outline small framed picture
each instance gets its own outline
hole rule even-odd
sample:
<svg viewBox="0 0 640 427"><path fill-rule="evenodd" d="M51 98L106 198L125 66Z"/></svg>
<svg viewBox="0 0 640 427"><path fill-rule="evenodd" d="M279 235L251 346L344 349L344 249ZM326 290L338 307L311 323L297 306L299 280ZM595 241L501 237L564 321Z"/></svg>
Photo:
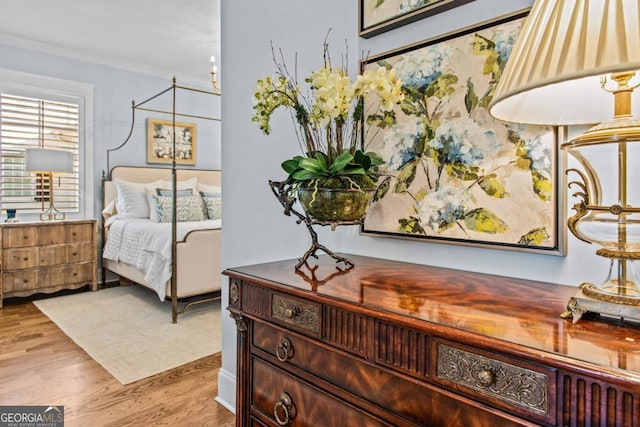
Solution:
<svg viewBox="0 0 640 427"><path fill-rule="evenodd" d="M474 0L415 0L411 1L395 0L359 0L359 35L364 38L368 38L432 15L443 12Z"/></svg>
<svg viewBox="0 0 640 427"><path fill-rule="evenodd" d="M175 158L177 164L192 165L196 164L197 125L193 123L175 122L175 128L173 121L147 118L147 163L172 163L174 156L174 145L175 147Z"/></svg>

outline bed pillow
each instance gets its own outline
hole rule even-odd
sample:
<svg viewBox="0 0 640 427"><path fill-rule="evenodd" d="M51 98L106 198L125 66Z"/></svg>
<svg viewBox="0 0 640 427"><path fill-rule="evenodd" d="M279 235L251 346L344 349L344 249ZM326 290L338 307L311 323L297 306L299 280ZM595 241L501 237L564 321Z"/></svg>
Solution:
<svg viewBox="0 0 640 427"><path fill-rule="evenodd" d="M221 193L221 187L219 186L208 185L199 183L198 182L197 187L198 192L200 192L211 193L220 195Z"/></svg>
<svg viewBox="0 0 640 427"><path fill-rule="evenodd" d="M156 188L155 191L146 190L147 199L150 207L150 220L153 222L158 222L156 204L153 198L154 195L162 196L167 197L172 197L173 190L169 189L160 188ZM193 195L193 189L189 188L182 190L177 190L176 194L178 198L183 197L188 197Z"/></svg>
<svg viewBox="0 0 640 427"><path fill-rule="evenodd" d="M192 189L194 195L196 194L198 185L196 176L187 180L177 181L177 190ZM163 189L172 189L172 182L163 180L161 185L157 186Z"/></svg>
<svg viewBox="0 0 640 427"><path fill-rule="evenodd" d="M205 207L207 218L213 220L217 219L221 219L221 201L222 199L220 195L216 193L208 193L201 191L200 194Z"/></svg>
<svg viewBox="0 0 640 427"><path fill-rule="evenodd" d="M103 220L106 221L111 217L116 215L117 214L116 205L116 199L113 199L108 203L102 211Z"/></svg>
<svg viewBox="0 0 640 427"><path fill-rule="evenodd" d="M201 197L195 196L187 196L177 198L176 213L178 222L193 221L202 221L206 219L206 213L203 202ZM153 195L153 207L158 222L172 222L172 197Z"/></svg>
<svg viewBox="0 0 640 427"><path fill-rule="evenodd" d="M150 218L150 212L149 205L146 194L147 189L151 190L162 185L162 180L149 183L136 183L123 180L117 178L114 180L117 194L116 201L116 207L119 218Z"/></svg>

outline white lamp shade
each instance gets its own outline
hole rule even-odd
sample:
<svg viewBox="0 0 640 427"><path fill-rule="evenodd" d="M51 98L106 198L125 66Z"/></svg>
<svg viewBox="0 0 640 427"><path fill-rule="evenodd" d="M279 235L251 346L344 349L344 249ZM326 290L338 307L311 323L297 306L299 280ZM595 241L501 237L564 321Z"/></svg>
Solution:
<svg viewBox="0 0 640 427"><path fill-rule="evenodd" d="M521 123L544 124L592 124L611 119L614 113L612 95L601 88L600 77L613 72L640 70L640 0L538 0L534 5L515 45L496 89L489 112L498 119ZM635 91L631 102L640 106L640 91Z"/></svg>
<svg viewBox="0 0 640 427"><path fill-rule="evenodd" d="M73 155L72 151L48 149L26 149L26 165L25 169L28 171L46 172L69 173L73 172Z"/></svg>

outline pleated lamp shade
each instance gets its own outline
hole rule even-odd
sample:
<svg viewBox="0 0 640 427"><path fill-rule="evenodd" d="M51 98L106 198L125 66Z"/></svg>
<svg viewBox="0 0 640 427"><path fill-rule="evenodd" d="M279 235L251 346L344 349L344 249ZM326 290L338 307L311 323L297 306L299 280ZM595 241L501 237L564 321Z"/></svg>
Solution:
<svg viewBox="0 0 640 427"><path fill-rule="evenodd" d="M496 89L489 111L496 118L510 122L557 125L564 124L592 124L611 119L615 113L611 94L601 88L601 77L610 73L640 69L640 0L538 0L534 5L516 43ZM637 112L640 105L640 90L632 95L632 104Z"/></svg>

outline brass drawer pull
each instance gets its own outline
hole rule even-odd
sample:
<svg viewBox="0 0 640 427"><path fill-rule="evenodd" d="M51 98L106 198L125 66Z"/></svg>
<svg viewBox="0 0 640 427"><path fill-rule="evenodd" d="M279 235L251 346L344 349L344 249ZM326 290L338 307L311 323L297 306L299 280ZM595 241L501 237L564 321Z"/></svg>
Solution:
<svg viewBox="0 0 640 427"><path fill-rule="evenodd" d="M284 362L288 360L292 347L290 340L288 338L284 337L276 348L275 352L278 360L282 362Z"/></svg>
<svg viewBox="0 0 640 427"><path fill-rule="evenodd" d="M291 397L285 392L283 392L280 399L274 406L274 417L278 425L283 426L287 426L290 422L291 416L290 412L293 408ZM282 412L283 418L280 418L279 412Z"/></svg>
<svg viewBox="0 0 640 427"><path fill-rule="evenodd" d="M276 319L306 330L311 332L318 333L320 329L321 309L319 305L298 300L275 294L272 300L272 316Z"/></svg>
<svg viewBox="0 0 640 427"><path fill-rule="evenodd" d="M485 369L478 372L477 377L478 384L483 387L488 387L492 386L495 382L496 378L495 374L490 370L489 369Z"/></svg>
<svg viewBox="0 0 640 427"><path fill-rule="evenodd" d="M285 309L284 314L285 317L289 319L291 319L297 316L298 316L301 311L300 307L299 307L293 306L295 307L290 307Z"/></svg>

